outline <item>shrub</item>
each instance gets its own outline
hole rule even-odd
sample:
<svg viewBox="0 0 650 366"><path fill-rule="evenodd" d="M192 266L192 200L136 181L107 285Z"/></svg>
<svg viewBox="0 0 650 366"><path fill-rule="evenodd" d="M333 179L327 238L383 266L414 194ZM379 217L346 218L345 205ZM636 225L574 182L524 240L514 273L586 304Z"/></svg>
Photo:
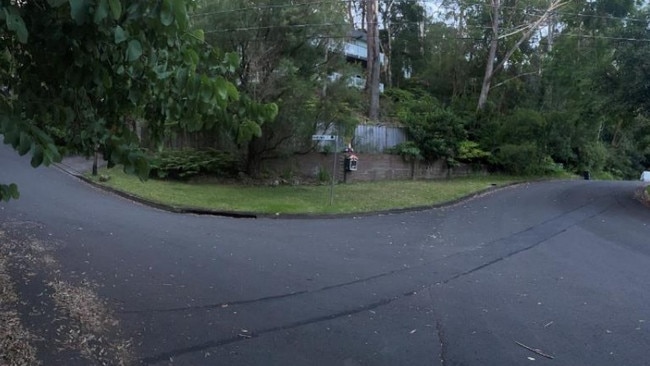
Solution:
<svg viewBox="0 0 650 366"><path fill-rule="evenodd" d="M423 159L421 151L415 142L411 141L406 141L408 142L403 142L392 147L388 149L387 148L387 152L391 154L400 155L405 161L409 162L421 160Z"/></svg>
<svg viewBox="0 0 650 366"><path fill-rule="evenodd" d="M231 154L226 152L215 150L201 150L186 149L182 150L167 150L156 154L151 160L150 165L151 169L150 173L150 177L154 178L184 180L198 175L221 177L231 177L236 175L239 170L239 161Z"/></svg>
<svg viewBox="0 0 650 366"><path fill-rule="evenodd" d="M489 152L483 150L478 143L468 140L460 142L458 149L458 153L457 160L464 162L473 162L482 161L491 156Z"/></svg>
<svg viewBox="0 0 650 366"><path fill-rule="evenodd" d="M535 144L531 142L520 144L503 144L493 156L493 162L497 165L501 166L506 172L515 174L532 175L543 173L546 167L544 163L545 161L544 157L540 154L539 150Z"/></svg>
<svg viewBox="0 0 650 366"><path fill-rule="evenodd" d="M317 176L319 182L321 183L325 183L330 181L331 179L331 177L328 171L321 166L319 166L319 168Z"/></svg>

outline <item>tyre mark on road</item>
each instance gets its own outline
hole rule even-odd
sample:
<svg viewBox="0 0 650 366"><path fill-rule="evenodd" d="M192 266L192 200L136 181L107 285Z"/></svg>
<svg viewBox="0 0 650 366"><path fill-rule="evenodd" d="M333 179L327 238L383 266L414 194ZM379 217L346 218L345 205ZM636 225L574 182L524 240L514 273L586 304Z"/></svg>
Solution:
<svg viewBox="0 0 650 366"><path fill-rule="evenodd" d="M487 250L498 244L506 246L528 242L535 238L534 244L524 246L464 271L457 273L442 274L443 278L438 283L446 284L454 280L473 273L533 248L565 232L570 228L586 220L597 216L610 209L614 203L610 202L603 204L599 202L586 204L504 238L493 241L487 244L472 248L445 258L446 261L454 257L458 259L476 252L479 249ZM312 317L285 324L262 329L255 332L247 333L245 337L238 336L209 341L193 346L187 347L143 358L141 362L148 364L165 361L174 357L243 341L273 332L290 329L319 322L327 321L350 315L356 314L384 306L402 298L413 295L417 291L411 291L385 298L367 305L319 316ZM418 271L438 262L440 260L412 267L402 268L361 279L344 283L328 286L311 291L307 290L299 292L251 300L246 300L195 307L160 310L158 311L182 311L195 309L216 308L222 305L249 304L256 302L268 301L302 295L311 294L370 281L409 271ZM429 280L430 273L424 272L416 273L415 282ZM442 338L440 338L442 350L440 357L444 365L446 349ZM439 337L443 337L442 324L438 321L436 326ZM434 286L429 282L424 285L428 287ZM147 312L145 311L131 311L135 312Z"/></svg>
<svg viewBox="0 0 650 366"><path fill-rule="evenodd" d="M506 254L467 270L456 274L440 282L445 284L493 265L518 254L534 248L547 241L564 233L572 227L584 221L597 216L607 211L613 206L618 204L610 202L603 207L599 207L593 203L587 204L568 212L564 213L553 218L514 234L508 237L496 240L488 244L483 246L483 248L488 248L497 244L507 245L511 243L527 242L524 237L530 235L535 241L531 244L506 253ZM462 252L454 255L463 255L468 252ZM537 235L535 231L541 231ZM596 211L591 212L592 208Z"/></svg>
<svg viewBox="0 0 650 366"><path fill-rule="evenodd" d="M567 231L569 229L565 229L560 231L533 244L519 249L509 253L508 254L492 260L483 264L458 274L454 275L451 277L441 282L446 284L461 277L466 276L504 260L518 254L532 249L554 237L558 236Z"/></svg>
<svg viewBox="0 0 650 366"><path fill-rule="evenodd" d="M327 321L356 314L375 309L379 307L387 305L396 300L408 296L412 296L416 292L408 292L404 294L390 298L383 299L379 301L352 309L345 310L327 315L315 317L285 324L283 325L248 332L245 336L239 335L232 337L219 340L209 341L193 346L162 353L141 359L140 362L144 364L152 364L169 360L182 355L201 351L212 348L223 346L237 342L245 341L268 333L272 333L277 331L288 330L320 322Z"/></svg>
<svg viewBox="0 0 650 366"><path fill-rule="evenodd" d="M305 290L270 296L253 299L248 299L222 302L204 305L180 307L163 309L126 310L123 310L118 313L127 314L150 313L159 313L176 312L200 310L206 310L237 305L244 305L282 299L290 297L308 294L313 294L347 286L363 283L409 270L411 267L407 267L385 272L375 275L358 279L352 281L325 286L314 290Z"/></svg>
<svg viewBox="0 0 650 366"><path fill-rule="evenodd" d="M161 309L122 310L118 313L125 314L152 313L160 313L218 309L226 306L245 305L283 299L308 294L314 294L330 290L367 282L397 274L429 267L438 262L440 259L413 266L409 266L346 282L334 284L311 290L304 290L257 298L228 301L200 305L176 307ZM459 256L463 256L480 249L488 248L497 243L516 242L523 236L545 226L551 226L555 222L561 221L566 217L594 205L590 203L581 206L573 210L566 212L503 238L498 239L476 247L469 248L451 255L443 259L448 260ZM570 220L571 224L560 230L551 230L551 234L541 235L540 239L533 244L507 253L507 254L443 280L443 284L477 271L517 254L533 248L547 240L563 233L570 227L581 221L600 214L610 208L612 204L586 217L581 217L576 220Z"/></svg>

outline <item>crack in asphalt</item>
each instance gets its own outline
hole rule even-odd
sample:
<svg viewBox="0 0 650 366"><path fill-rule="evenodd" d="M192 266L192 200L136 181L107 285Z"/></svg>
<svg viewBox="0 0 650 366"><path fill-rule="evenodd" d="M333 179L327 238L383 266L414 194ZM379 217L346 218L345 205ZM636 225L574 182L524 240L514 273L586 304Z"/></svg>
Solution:
<svg viewBox="0 0 650 366"><path fill-rule="evenodd" d="M447 343L445 340L445 336L444 331L441 320L436 320L436 329L438 337L440 344L440 350L439 357L441 365L444 366L446 365L447 353Z"/></svg>
<svg viewBox="0 0 650 366"><path fill-rule="evenodd" d="M439 313L436 310L435 306L433 306L434 302L433 297L431 293L431 287L427 288L427 292L431 306L432 316L435 323L436 334L437 334L440 346L438 357L440 361L440 365L445 366L447 362L447 342L443 326L443 323Z"/></svg>

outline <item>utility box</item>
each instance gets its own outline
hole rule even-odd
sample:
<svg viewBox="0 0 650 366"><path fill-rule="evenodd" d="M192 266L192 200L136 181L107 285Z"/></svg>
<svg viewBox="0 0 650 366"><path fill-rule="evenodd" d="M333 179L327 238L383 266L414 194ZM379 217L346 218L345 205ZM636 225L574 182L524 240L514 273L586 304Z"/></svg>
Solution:
<svg viewBox="0 0 650 366"><path fill-rule="evenodd" d="M344 165L345 171L357 171L358 161L358 157L353 154L349 154L351 155L345 157L344 161Z"/></svg>

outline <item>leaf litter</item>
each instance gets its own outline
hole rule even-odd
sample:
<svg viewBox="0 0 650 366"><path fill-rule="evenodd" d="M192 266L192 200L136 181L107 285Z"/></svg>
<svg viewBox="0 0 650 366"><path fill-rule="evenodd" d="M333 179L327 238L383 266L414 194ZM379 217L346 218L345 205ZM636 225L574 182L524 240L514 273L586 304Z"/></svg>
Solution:
<svg viewBox="0 0 650 366"><path fill-rule="evenodd" d="M95 292L98 286L84 279L76 283L70 282L63 278L53 250L59 243L49 240L45 242L24 233L43 228L37 224L24 222L0 223L0 366L39 365L43 363L37 358L39 344L46 342L55 344L57 352L68 351L77 352L92 365L108 365L125 366L133 363L132 342L120 336L119 322L111 311L109 304ZM21 322L20 304L30 307L29 315L44 313L37 304L30 304L30 299L21 299L17 284L19 279L11 276L17 272L27 284L37 271L44 272L47 279L44 284L48 289L37 296L49 296L53 303L56 311L53 322L56 329L54 339L44 339L34 334Z"/></svg>

